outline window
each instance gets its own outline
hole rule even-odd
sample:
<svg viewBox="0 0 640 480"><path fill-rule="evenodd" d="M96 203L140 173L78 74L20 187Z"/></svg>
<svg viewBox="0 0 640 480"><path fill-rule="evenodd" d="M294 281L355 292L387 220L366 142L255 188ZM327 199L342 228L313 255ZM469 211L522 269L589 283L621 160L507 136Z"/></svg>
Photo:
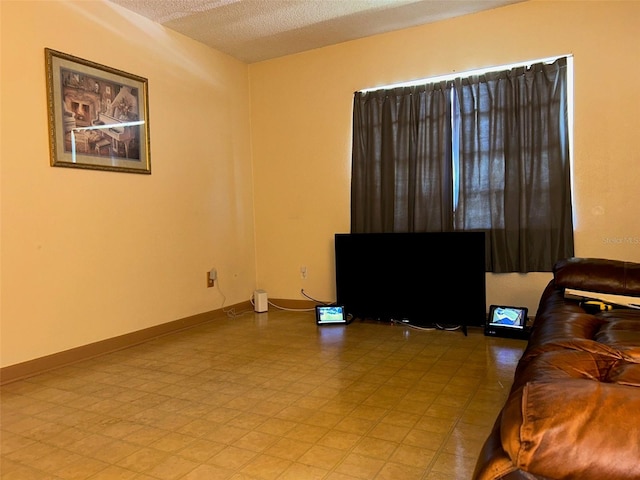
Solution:
<svg viewBox="0 0 640 480"><path fill-rule="evenodd" d="M573 234L568 133L567 56L552 61L421 84L358 92L354 94L351 232L485 231L487 240L486 265L489 272L550 271L556 260L573 255Z"/></svg>

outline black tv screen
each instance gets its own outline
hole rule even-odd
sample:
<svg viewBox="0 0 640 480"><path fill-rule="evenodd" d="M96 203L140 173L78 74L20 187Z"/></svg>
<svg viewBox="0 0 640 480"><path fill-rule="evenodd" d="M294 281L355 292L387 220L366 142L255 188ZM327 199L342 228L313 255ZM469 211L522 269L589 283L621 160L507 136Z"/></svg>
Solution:
<svg viewBox="0 0 640 480"><path fill-rule="evenodd" d="M360 233L335 235L335 255L337 304L344 305L346 312L357 319L398 320L416 325L429 326L434 324L455 325L465 326L484 326L486 318L485 281L485 232L437 232L431 233Z"/></svg>

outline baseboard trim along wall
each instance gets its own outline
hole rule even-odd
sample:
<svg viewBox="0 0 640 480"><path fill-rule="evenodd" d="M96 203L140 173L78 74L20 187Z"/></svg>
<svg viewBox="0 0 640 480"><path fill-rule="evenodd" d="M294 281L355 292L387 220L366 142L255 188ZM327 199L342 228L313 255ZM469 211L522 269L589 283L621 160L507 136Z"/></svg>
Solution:
<svg viewBox="0 0 640 480"><path fill-rule="evenodd" d="M26 378L57 368L75 363L143 343L155 338L182 330L225 316L227 311L239 311L252 310L252 304L248 301L228 307L195 315L148 328L63 351L17 364L8 366L0 369L0 385Z"/></svg>

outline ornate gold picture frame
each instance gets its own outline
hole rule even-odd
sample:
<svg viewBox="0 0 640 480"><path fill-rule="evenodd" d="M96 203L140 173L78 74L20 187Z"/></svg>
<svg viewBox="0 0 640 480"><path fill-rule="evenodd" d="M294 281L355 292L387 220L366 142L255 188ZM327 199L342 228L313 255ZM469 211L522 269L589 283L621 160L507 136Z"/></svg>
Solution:
<svg viewBox="0 0 640 480"><path fill-rule="evenodd" d="M50 49L45 47L47 96L51 166L103 170L147 174L151 174L148 108L148 79Z"/></svg>

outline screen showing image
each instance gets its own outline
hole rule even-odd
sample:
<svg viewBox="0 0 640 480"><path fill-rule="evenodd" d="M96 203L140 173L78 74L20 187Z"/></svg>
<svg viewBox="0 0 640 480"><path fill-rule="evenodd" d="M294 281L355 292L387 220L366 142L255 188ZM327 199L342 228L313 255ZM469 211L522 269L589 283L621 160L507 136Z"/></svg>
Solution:
<svg viewBox="0 0 640 480"><path fill-rule="evenodd" d="M506 307L496 306L491 308L491 315L489 324L492 326L497 326L501 327L522 329L526 324L527 310L523 308L513 307Z"/></svg>
<svg viewBox="0 0 640 480"><path fill-rule="evenodd" d="M344 310L342 306L316 306L316 320L318 324L335 323L346 323L345 319Z"/></svg>

